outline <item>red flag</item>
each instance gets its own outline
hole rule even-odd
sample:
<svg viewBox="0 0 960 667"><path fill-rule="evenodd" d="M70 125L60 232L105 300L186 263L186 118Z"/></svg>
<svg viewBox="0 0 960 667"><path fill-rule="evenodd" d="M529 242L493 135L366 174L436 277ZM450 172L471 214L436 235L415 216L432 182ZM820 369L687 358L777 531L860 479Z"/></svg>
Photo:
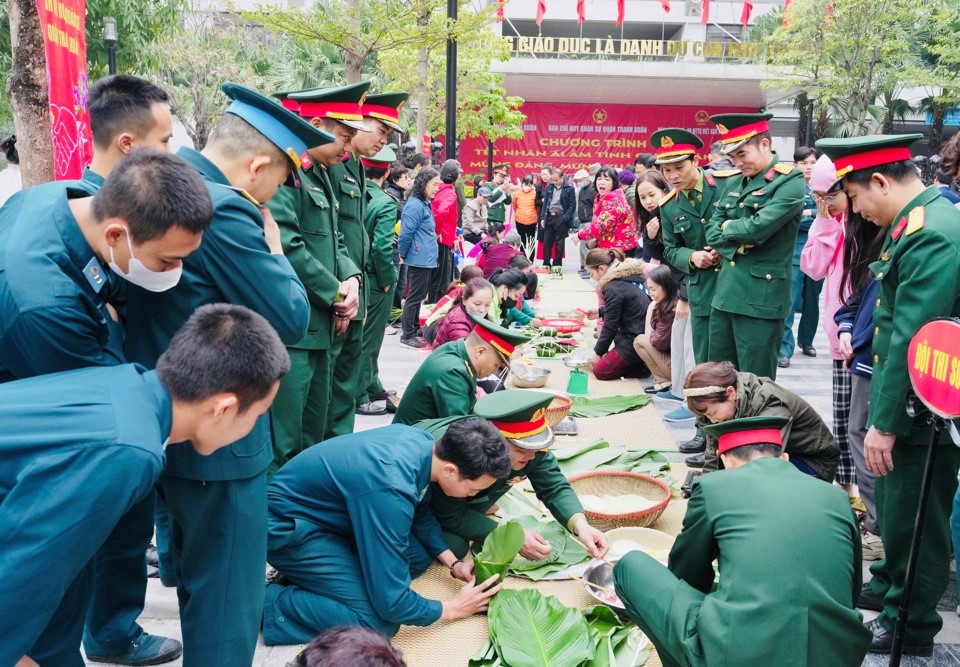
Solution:
<svg viewBox="0 0 960 667"><path fill-rule="evenodd" d="M702 21L701 19L702 24L708 24L709 20L710 0L703 0L702 9Z"/></svg>
<svg viewBox="0 0 960 667"><path fill-rule="evenodd" d="M790 23L787 17L787 11L791 3L791 0L785 0L784 10L783 14L782 25L787 27Z"/></svg>
<svg viewBox="0 0 960 667"><path fill-rule="evenodd" d="M625 0L617 0L617 9L618 13L617 15L616 26L619 26L623 24L625 16Z"/></svg>
<svg viewBox="0 0 960 667"><path fill-rule="evenodd" d="M546 0L538 0L536 22L538 26L541 26L543 18L545 14L546 10Z"/></svg>
<svg viewBox="0 0 960 667"><path fill-rule="evenodd" d="M670 0L660 0L660 4L662 5L663 9L666 13L670 13Z"/></svg>
<svg viewBox="0 0 960 667"><path fill-rule="evenodd" d="M578 25L582 24L585 19L585 0L577 0ZM621 2L624 0L619 0L617 1Z"/></svg>
<svg viewBox="0 0 960 667"><path fill-rule="evenodd" d="M745 27L748 25L753 8L753 4L752 0L745 0L744 3L741 16L741 24Z"/></svg>
<svg viewBox="0 0 960 667"><path fill-rule="evenodd" d="M496 19L497 23L503 22L504 18L504 4L505 0L498 0L497 4Z"/></svg>

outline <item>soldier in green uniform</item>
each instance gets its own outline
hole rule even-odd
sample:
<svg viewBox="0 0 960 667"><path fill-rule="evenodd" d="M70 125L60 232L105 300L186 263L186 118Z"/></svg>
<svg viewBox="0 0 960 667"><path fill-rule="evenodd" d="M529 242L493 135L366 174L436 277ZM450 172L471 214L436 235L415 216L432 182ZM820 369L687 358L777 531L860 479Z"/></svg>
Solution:
<svg viewBox="0 0 960 667"><path fill-rule="evenodd" d="M363 222L369 246L364 267L364 282L367 287L367 310L359 353L359 371L355 401L357 414L385 414L388 408L393 409L394 403L389 400L397 392L385 390L379 381L378 358L391 308L398 275L393 259L395 230L399 215L397 203L381 189L391 164L397 159L392 149L385 147L391 132L400 132L399 115L408 97L407 92L368 95L361 109L370 133L356 137L353 144L365 173ZM381 407L378 401L386 401Z"/></svg>
<svg viewBox="0 0 960 667"><path fill-rule="evenodd" d="M361 158L366 178L366 206L364 214L366 230L371 243L371 247L365 272L365 282L368 286L368 312L363 335L361 370L356 401L356 414L369 415L385 414L389 406L393 406L389 399L390 393L384 389L380 381L378 360L392 304L399 271L393 262L395 230L399 216L398 202L381 189L390 167L398 158L392 148L385 147L373 158ZM377 401L385 401L385 405L379 406Z"/></svg>
<svg viewBox="0 0 960 667"><path fill-rule="evenodd" d="M324 129L335 141L311 148L307 155L310 164L300 169L301 188L281 188L268 205L280 228L284 252L306 289L310 302L310 322L306 335L290 347L292 369L283 381L273 411L275 438L270 474L307 447L324 439L334 376L335 342L358 311L362 286L362 268L351 259L339 228L340 190L333 183L330 170L341 162L361 124L356 118L356 104L344 108L326 89L275 93L286 108L297 113L316 127Z"/></svg>
<svg viewBox="0 0 960 667"><path fill-rule="evenodd" d="M434 484L431 495L431 507L443 531L445 541L459 558L465 556L471 542L482 542L498 523L486 513L514 484L528 478L538 498L562 526L579 537L594 558L600 558L607 552L606 536L588 523L579 499L560 470L556 459L548 448L553 444L554 436L545 419L545 410L555 397L552 393L523 390L505 390L485 396L477 402L474 414L491 421L507 439L512 469L509 477L468 498L450 497ZM531 560L540 560L550 555L551 545L535 531L527 530L520 554ZM438 437L453 423L470 418L459 416L419 422L414 425ZM411 541L410 564L420 563L425 570L431 560L423 545Z"/></svg>
<svg viewBox="0 0 960 667"><path fill-rule="evenodd" d="M779 346L782 338L782 321L791 305L791 277L793 252L801 215L806 185L801 171L781 162L772 149L768 121L773 114L721 114L710 117L721 136L724 154L729 155L741 174L728 178L723 192L714 203L714 214L707 226L706 243L722 257L710 318L709 359L732 361L738 370L776 379Z"/></svg>
<svg viewBox="0 0 960 667"><path fill-rule="evenodd" d="M475 583L471 564L462 562L444 543L440 527L430 510L429 499L432 483L454 497L474 495L509 473L509 458L503 438L493 426L479 418L452 426L439 440L418 429L398 424L338 437L316 445L281 468L268 488L269 516L269 562L279 570L280 580L267 586L263 623L265 645L305 643L328 628L356 624L392 636L402 624L424 626L443 620L464 618L486 609L489 598L499 590L495 577ZM414 574L406 555L409 540L420 540L451 575L467 583L446 601L425 598L409 588Z"/></svg>
<svg viewBox="0 0 960 667"><path fill-rule="evenodd" d="M515 347L530 340L527 336L505 328L483 317L473 317L477 324L467 338L449 342L434 350L413 376L403 395L393 422L410 425L422 420L471 414L477 401L477 380L484 378L508 366Z"/></svg>
<svg viewBox="0 0 960 667"><path fill-rule="evenodd" d="M504 223L506 218L506 207L510 199L509 195L508 168L508 164L498 164L493 166L493 180L484 184L492 190L488 204L488 223Z"/></svg>
<svg viewBox="0 0 960 667"><path fill-rule="evenodd" d="M338 227L348 255L356 267L363 271L368 261L370 243L363 222L365 179L357 154L355 143L364 138L382 147L389 133L378 128L373 130L364 122L362 107L370 82L362 82L342 87L310 91L310 101L334 108L336 122L348 124L358 130L351 140L351 145L343 159L328 168L328 173L338 204ZM359 382L363 328L368 306L368 288L361 278L358 308L350 318L338 317L337 334L329 351L333 371L330 397L322 440L352 432L355 419L355 402ZM304 93L290 95L302 101Z"/></svg>
<svg viewBox="0 0 960 667"><path fill-rule="evenodd" d="M687 366L691 346L695 364L709 360L709 321L719 268L720 256L706 243L706 229L714 209L713 204L723 187L715 178L725 178L738 173L734 170L719 172L706 172L697 165L697 151L703 148L703 142L694 133L678 128L665 128L651 134L651 146L656 149L656 163L661 166L664 177L675 188L660 201L660 222L666 262L684 274L680 284L680 295L671 336L671 355L674 359L683 358L685 363L673 362L672 394L678 397L686 374L693 366ZM693 439L679 445L680 453L696 454L704 451L707 441L699 427Z"/></svg>
<svg viewBox="0 0 960 667"><path fill-rule="evenodd" d="M695 480L683 524L665 567L647 553L633 552L623 557L614 568L615 589L629 614L656 647L664 667L734 667L751 666L806 667L816 665L860 666L870 640L855 605L861 582L861 552L859 528L844 491L799 472L782 454L780 432L788 418L781 416L763 416L728 421L706 427L707 432L719 439L719 451L726 470ZM719 586L711 593L715 580L714 559L719 563Z"/></svg>
<svg viewBox="0 0 960 667"><path fill-rule="evenodd" d="M874 317L874 366L864 451L867 464L876 475L877 516L886 556L871 566L872 578L861 594L859 607L881 612L868 626L874 634L870 652L889 653L901 599L930 432L925 416L911 417L905 411L906 397L911 388L906 361L909 342L921 325L935 318L960 317L960 214L933 186L925 188L911 160L909 145L923 136L918 134L822 140L815 145L832 159L853 210L876 225L889 229L878 259L870 267L879 284ZM943 622L936 608L948 582L951 545L949 527L952 500L956 492L960 452L944 432L935 467L905 637L906 654L931 655L934 639Z"/></svg>
<svg viewBox="0 0 960 667"><path fill-rule="evenodd" d="M283 252L278 226L260 202L271 198L283 182L298 182L296 169L308 148L331 141L331 137L254 91L235 84L224 84L221 89L233 100L201 153L184 147L177 153L204 177L214 205L214 219L198 250L184 261L182 278L174 289L159 293L131 286L127 307L126 358L152 368L176 331L199 306L210 303L233 303L246 306L265 317L287 346L303 338L310 320L308 296ZM186 667L233 667L252 663L260 622L266 549L266 470L273 456L269 415L262 416L248 436L207 457L186 448L167 452L167 462L158 488L170 518Z"/></svg>

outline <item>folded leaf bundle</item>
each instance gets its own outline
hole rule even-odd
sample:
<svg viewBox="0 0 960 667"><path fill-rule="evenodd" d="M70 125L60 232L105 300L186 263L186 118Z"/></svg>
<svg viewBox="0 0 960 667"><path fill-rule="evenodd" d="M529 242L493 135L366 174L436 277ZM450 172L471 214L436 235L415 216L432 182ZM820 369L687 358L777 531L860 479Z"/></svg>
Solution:
<svg viewBox="0 0 960 667"><path fill-rule="evenodd" d="M498 575L498 582L502 580L507 569L516 557L524 541L524 530L517 521L507 521L499 525L488 535L484 541L482 550L473 557L477 582L485 581L494 575Z"/></svg>

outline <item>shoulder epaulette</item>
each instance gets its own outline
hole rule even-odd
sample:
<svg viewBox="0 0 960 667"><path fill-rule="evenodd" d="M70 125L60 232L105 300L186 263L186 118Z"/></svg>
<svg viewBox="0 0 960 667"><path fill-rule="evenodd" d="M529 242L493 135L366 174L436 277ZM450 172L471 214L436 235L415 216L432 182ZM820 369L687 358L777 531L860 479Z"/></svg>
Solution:
<svg viewBox="0 0 960 667"><path fill-rule="evenodd" d="M740 174L742 172L738 169L729 169L727 170L719 170L710 172L710 175L720 178L725 178Z"/></svg>
<svg viewBox="0 0 960 667"><path fill-rule="evenodd" d="M665 195L659 202L659 206L662 206L670 200L670 199L678 197L680 192L679 189L674 189Z"/></svg>
<svg viewBox="0 0 960 667"><path fill-rule="evenodd" d="M923 228L925 221L925 208L921 206L914 209L909 213L907 226L904 235L909 236L913 233Z"/></svg>
<svg viewBox="0 0 960 667"><path fill-rule="evenodd" d="M790 174L796 167L782 163L778 163L772 168L777 172L784 175Z"/></svg>
<svg viewBox="0 0 960 667"><path fill-rule="evenodd" d="M705 171L704 175L704 179L707 184L712 187L715 187L717 184L711 173L706 173Z"/></svg>

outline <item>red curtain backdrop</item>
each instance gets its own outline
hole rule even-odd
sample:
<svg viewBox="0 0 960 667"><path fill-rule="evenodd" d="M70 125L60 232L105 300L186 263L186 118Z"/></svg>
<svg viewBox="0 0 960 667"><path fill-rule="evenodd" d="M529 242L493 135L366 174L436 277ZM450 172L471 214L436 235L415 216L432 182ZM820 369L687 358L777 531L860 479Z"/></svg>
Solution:
<svg viewBox="0 0 960 667"><path fill-rule="evenodd" d="M527 116L522 140L499 139L494 142L494 163L508 163L512 180L537 171L543 166L556 166L570 174L593 163L622 168L632 164L637 154L656 151L649 144L650 134L663 127L681 127L698 135L705 144L701 157L706 162L710 144L720 138L709 119L710 115L721 113L756 112L754 107L647 106L586 104L558 104L526 102L521 109ZM461 140L459 158L466 174L486 173L488 145L486 139L470 137Z"/></svg>
<svg viewBox="0 0 960 667"><path fill-rule="evenodd" d="M55 178L59 180L81 178L82 170L92 159L92 141L87 104L87 78L85 32L85 0L37 0L41 28L44 35L54 156Z"/></svg>

